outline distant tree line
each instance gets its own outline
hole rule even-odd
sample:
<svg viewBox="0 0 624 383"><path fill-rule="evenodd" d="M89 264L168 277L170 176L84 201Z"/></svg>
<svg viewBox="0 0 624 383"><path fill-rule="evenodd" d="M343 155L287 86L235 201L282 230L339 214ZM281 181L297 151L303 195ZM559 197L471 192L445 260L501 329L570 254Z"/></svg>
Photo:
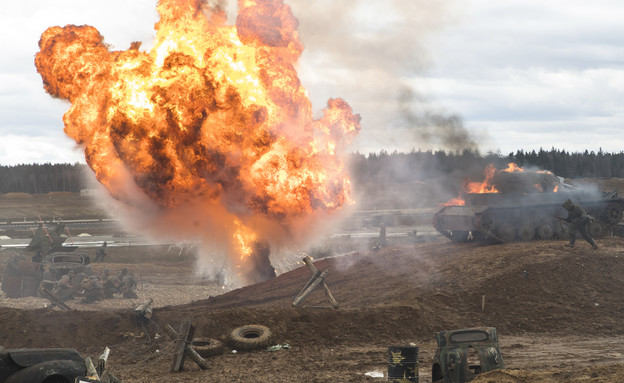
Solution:
<svg viewBox="0 0 624 383"><path fill-rule="evenodd" d="M624 152L610 153L599 151L570 152L554 149L547 151L543 149L530 151L519 150L505 155L498 153L481 154L477 151L465 150L461 152L431 151L414 151L407 153L381 151L366 155L358 153L351 154L350 163L353 181L360 184L376 184L420 182L439 177L458 176L478 179L487 165L491 163L500 169L512 162L522 167L535 167L552 172L558 176L569 178L593 178L597 177L612 178L624 178ZM12 166L0 166L0 193L20 192L38 194L62 191L77 192L87 187L84 175L88 169L85 164L24 164Z"/></svg>
<svg viewBox="0 0 624 383"><path fill-rule="evenodd" d="M430 151L414 151L407 153L394 152L390 154L385 151L365 155L357 153L351 155L351 165L353 180L361 184L396 182L400 183L424 181L430 179L445 176L458 176L479 178L488 164L493 164L499 169L505 168L507 164L512 162L522 167L534 167L543 170L548 170L559 176L566 178L593 178L598 177L615 178L624 178L624 152L614 153L607 153L600 150L596 153L592 151L572 152L554 149L547 151L543 149L530 151L519 150L505 155L498 153L490 153L482 155L475 151L467 150L460 152Z"/></svg>
<svg viewBox="0 0 624 383"><path fill-rule="evenodd" d="M0 166L0 193L20 192L34 194L42 194L61 191L70 192L78 192L82 189L86 188L86 183L83 175L87 165L77 163L73 164L54 164L46 163L44 164L23 164L11 166Z"/></svg>

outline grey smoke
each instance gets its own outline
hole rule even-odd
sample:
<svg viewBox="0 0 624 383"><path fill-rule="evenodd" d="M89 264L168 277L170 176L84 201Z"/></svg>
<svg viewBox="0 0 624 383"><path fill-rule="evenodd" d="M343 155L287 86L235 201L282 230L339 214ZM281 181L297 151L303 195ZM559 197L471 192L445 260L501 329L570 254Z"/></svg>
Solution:
<svg viewBox="0 0 624 383"><path fill-rule="evenodd" d="M432 104L423 96L417 93L408 87L404 87L399 94L399 108L408 128L414 135L416 139L434 148L456 152L461 151L465 149L478 150L478 145L474 136L464 125L461 117L457 114L445 112L443 109Z"/></svg>

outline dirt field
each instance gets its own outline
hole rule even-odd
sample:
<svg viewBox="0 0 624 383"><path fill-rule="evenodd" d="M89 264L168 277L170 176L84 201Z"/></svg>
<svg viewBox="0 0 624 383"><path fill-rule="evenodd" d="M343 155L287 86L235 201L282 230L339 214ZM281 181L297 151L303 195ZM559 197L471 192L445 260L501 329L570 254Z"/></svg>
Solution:
<svg viewBox="0 0 624 383"><path fill-rule="evenodd" d="M601 248L595 252L581 240L575 249L563 248L564 240L487 246L476 244L454 244L447 241L389 247L380 251L366 251L315 261L317 269L330 271L326 282L341 306L338 310L309 307L329 305L320 289L311 294L300 308L292 308L292 302L312 274L303 264L266 282L230 291L196 273L194 256L168 252L166 246L109 248L106 262L93 264L95 273L106 267L115 272L126 266L140 275L138 299L115 298L92 304L70 301L71 312L48 308L43 298L0 299L1 345L6 348L68 347L77 349L84 356L97 357L107 345L111 350L109 368L124 382L379 382L387 380L370 376L387 372L387 346L416 344L419 348L420 382L430 382L430 364L435 348L433 332L475 326L496 326L507 370L480 375L474 382L624 382L624 303L620 292L624 281L624 238L604 238L597 241ZM261 350L233 353L230 347L224 353L207 359L211 369L203 371L187 358L183 373L168 373L174 344L161 331L166 323L177 329L186 317L197 323L196 336L226 340L226 335L236 327L248 324L263 324L272 330L272 345L288 343L292 348L271 352ZM156 307L151 323L143 326L134 318L133 306L151 297ZM1 262L18 250L2 250Z"/></svg>

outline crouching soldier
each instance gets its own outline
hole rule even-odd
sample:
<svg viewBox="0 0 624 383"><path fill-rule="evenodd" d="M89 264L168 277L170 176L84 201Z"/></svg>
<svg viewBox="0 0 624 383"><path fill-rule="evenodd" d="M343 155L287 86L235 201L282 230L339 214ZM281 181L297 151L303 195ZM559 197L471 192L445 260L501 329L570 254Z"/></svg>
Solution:
<svg viewBox="0 0 624 383"><path fill-rule="evenodd" d="M63 301L65 301L73 298L74 293L76 292L77 288L73 280L75 276L75 272L71 269L67 274L63 275L60 280L56 282L55 286L52 292L56 297Z"/></svg>
<svg viewBox="0 0 624 383"><path fill-rule="evenodd" d="M81 283L81 287L83 290L83 303L90 303L104 299L103 286L99 277L97 276L90 276L84 278Z"/></svg>
<svg viewBox="0 0 624 383"><path fill-rule="evenodd" d="M135 291L137 285L137 281L132 271L128 271L124 276L122 280L122 290L124 298L129 298L133 299L138 297Z"/></svg>

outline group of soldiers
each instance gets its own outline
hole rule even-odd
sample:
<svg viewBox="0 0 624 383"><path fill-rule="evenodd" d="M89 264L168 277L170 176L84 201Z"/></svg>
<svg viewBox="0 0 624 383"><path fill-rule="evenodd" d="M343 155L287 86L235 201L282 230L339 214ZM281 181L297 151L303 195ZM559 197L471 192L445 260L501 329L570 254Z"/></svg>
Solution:
<svg viewBox="0 0 624 383"><path fill-rule="evenodd" d="M121 270L115 275L111 275L110 270L106 268L98 275L86 275L82 273L78 274L71 270L57 281L46 280L45 271L43 279L41 283L44 287L51 284L53 285L52 292L58 299L65 301L77 297L82 297L82 302L87 303L113 298L117 294L130 299L138 297L135 291L137 288L137 280L133 272L125 268Z"/></svg>

